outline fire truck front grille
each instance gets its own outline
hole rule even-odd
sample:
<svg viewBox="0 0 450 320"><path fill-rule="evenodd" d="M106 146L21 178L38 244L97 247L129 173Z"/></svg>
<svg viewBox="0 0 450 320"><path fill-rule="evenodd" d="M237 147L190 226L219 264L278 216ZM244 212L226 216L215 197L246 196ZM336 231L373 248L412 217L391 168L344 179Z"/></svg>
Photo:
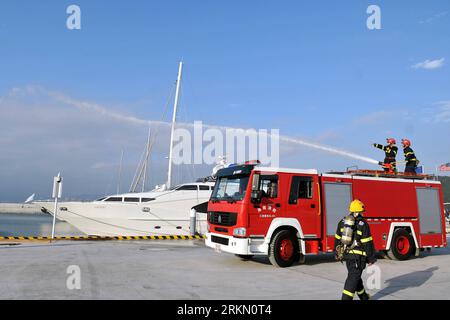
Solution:
<svg viewBox="0 0 450 320"><path fill-rule="evenodd" d="M229 243L229 239L215 236L211 236L211 241L214 243L216 243L224 245L228 245Z"/></svg>
<svg viewBox="0 0 450 320"><path fill-rule="evenodd" d="M209 212L209 221L211 224L230 227L236 225L237 219L237 214L235 213L221 212Z"/></svg>

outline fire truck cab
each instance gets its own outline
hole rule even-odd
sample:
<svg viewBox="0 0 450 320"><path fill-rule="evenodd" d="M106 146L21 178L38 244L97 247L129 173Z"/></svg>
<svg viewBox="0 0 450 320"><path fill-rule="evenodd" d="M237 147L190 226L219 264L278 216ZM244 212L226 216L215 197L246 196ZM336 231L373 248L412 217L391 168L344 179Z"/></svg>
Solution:
<svg viewBox="0 0 450 320"><path fill-rule="evenodd" d="M339 221L347 215L350 202L354 199L359 199L365 203L366 211L364 215L370 226L376 250L385 252L392 259L405 260L414 255L418 256L421 249L446 246L445 213L440 182L428 179L424 176L391 176L379 171L360 171L320 174L315 170L304 170L260 167L255 161L218 170L216 184L208 205L208 232L206 236L206 245L216 250L231 253L245 259L258 255L268 256L271 263L279 267L289 267L295 262L304 262L306 255L333 252L336 229Z"/></svg>

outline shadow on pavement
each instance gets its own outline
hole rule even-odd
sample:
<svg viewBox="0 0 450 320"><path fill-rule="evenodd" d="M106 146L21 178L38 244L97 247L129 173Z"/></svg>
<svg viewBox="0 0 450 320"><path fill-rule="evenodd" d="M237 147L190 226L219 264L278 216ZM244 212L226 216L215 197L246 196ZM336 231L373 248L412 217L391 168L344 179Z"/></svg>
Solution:
<svg viewBox="0 0 450 320"><path fill-rule="evenodd" d="M305 263L302 264L298 263L294 263L293 267L298 266L305 265L310 266L322 264L333 263L338 263L335 258L334 253L320 253L322 254L314 255L307 255L306 258ZM263 256L256 256L249 260L256 262L267 265L271 265L271 264L268 258ZM377 259L383 259L383 256L381 254L377 253Z"/></svg>
<svg viewBox="0 0 450 320"><path fill-rule="evenodd" d="M309 255L307 256L304 264L296 263L293 264L293 267L297 266L306 265L312 265L328 263L337 263L337 262L334 257L334 254L327 253L325 254L313 255ZM256 256L251 259L252 261L263 264L267 265L271 265L271 264L268 258L263 256Z"/></svg>
<svg viewBox="0 0 450 320"><path fill-rule="evenodd" d="M413 257L420 259L429 257L434 256L441 256L450 255L450 247L446 246L448 247L442 248L434 248L430 250L425 250L421 252L420 253L419 257Z"/></svg>
<svg viewBox="0 0 450 320"><path fill-rule="evenodd" d="M386 280L385 283L387 287L379 291L374 295L373 294L372 299L377 300L381 298L399 291L409 288L417 288L421 286L428 281L439 268L440 267L435 266L422 271L418 271L406 274Z"/></svg>

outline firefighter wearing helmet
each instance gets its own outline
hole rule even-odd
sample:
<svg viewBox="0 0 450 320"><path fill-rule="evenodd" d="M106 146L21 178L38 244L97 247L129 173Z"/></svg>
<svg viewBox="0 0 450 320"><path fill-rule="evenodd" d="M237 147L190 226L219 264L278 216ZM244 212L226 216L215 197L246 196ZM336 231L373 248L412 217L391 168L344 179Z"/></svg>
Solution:
<svg viewBox="0 0 450 320"><path fill-rule="evenodd" d="M416 170L419 163L418 159L417 159L413 150L411 147L411 141L407 139L402 139L402 143L403 147L406 165L405 168L405 173L407 173L416 174Z"/></svg>
<svg viewBox="0 0 450 320"><path fill-rule="evenodd" d="M386 172L388 172L392 170L396 173L396 158L398 150L398 148L396 145L396 140L393 138L388 138L386 139L387 143L388 144L384 146L380 144L374 143L373 145L374 147L382 150L385 152L385 156L384 163L380 163L380 165L383 165Z"/></svg>
<svg viewBox="0 0 450 320"><path fill-rule="evenodd" d="M361 276L367 263L370 265L376 262L374 245L369 226L362 215L365 210L364 204L359 200L354 200L350 205L350 214L340 221L338 225L335 237L335 256L338 261L345 261L348 273L342 294L342 300L352 300L356 293L361 300L367 300L371 297L366 293Z"/></svg>

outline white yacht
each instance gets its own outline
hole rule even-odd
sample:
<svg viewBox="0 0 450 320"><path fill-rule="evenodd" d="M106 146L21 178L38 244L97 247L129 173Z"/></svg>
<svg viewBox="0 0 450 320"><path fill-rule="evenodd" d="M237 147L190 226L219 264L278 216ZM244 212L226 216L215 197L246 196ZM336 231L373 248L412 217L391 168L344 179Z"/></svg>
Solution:
<svg viewBox="0 0 450 320"><path fill-rule="evenodd" d="M195 208L197 212L196 227L196 232L202 234L206 233L206 206L214 186L214 182L197 182L180 185L171 190L136 193L129 193L109 196L92 202L61 202L58 206L57 218L67 222L87 235L108 236L173 235L190 235L190 209ZM52 213L54 204L50 202L39 202L44 212Z"/></svg>
<svg viewBox="0 0 450 320"><path fill-rule="evenodd" d="M214 187L213 177L209 177L198 182L182 184L171 189L172 173L173 141L182 69L182 63L180 62L177 81L171 132L167 183L148 192L144 192L149 152L151 148L150 132L143 163L138 166L140 171L137 180L133 181L130 193L113 195L91 202L60 202L57 212L57 218L65 221L86 234L101 236L181 235L188 235L192 233L190 229L190 214L192 207L197 211L196 222L196 232L202 234L206 233L207 221L207 204ZM54 202L47 202L34 202L41 206L43 212L54 214ZM212 174L225 165L225 159L222 159L214 169ZM142 192L136 192L139 183L136 181L142 178Z"/></svg>

